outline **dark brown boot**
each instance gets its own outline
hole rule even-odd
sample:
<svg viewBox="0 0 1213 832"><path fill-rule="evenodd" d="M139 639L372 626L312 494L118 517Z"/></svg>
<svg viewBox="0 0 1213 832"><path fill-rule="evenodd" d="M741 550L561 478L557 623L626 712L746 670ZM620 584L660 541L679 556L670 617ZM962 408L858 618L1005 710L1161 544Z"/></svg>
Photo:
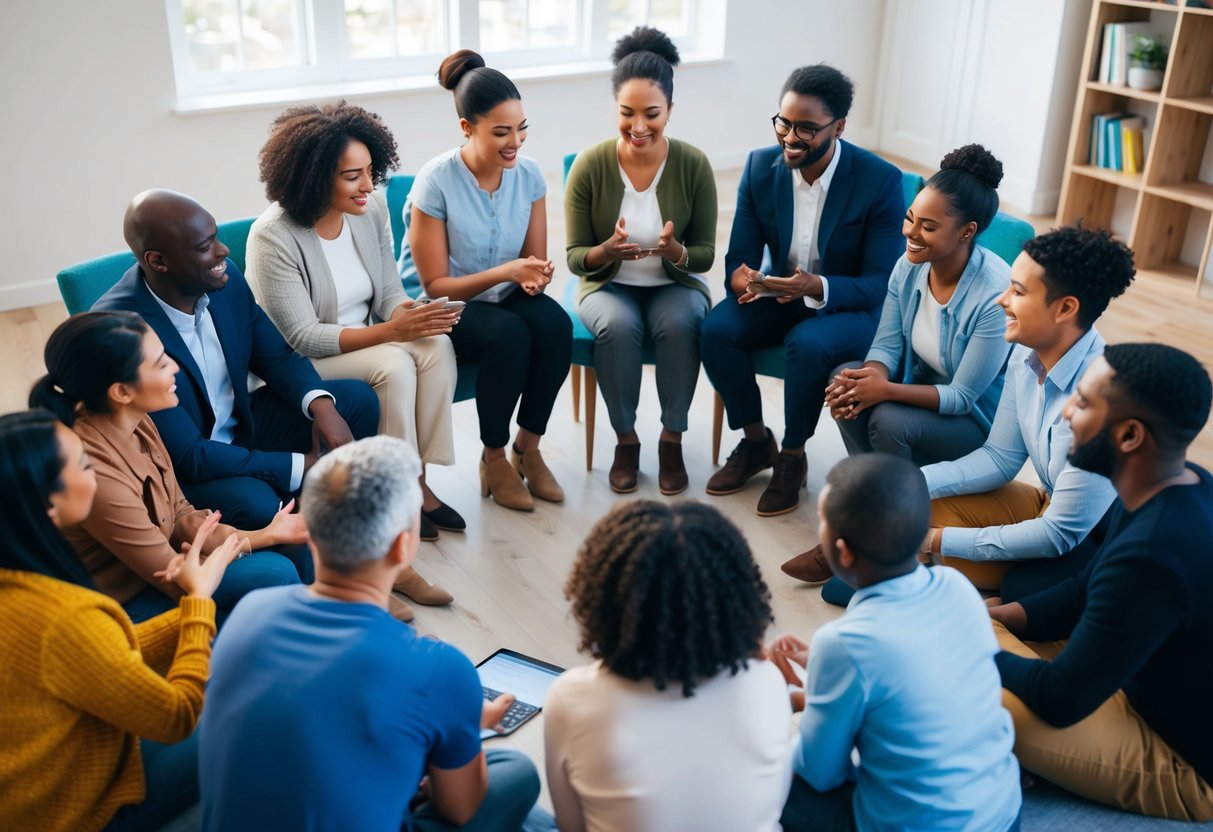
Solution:
<svg viewBox="0 0 1213 832"><path fill-rule="evenodd" d="M640 448L640 443L621 443L616 445L614 460L609 473L609 483L612 490L617 493L630 493L637 488L639 468Z"/></svg>
<svg viewBox="0 0 1213 832"><path fill-rule="evenodd" d="M822 546L818 545L810 550L797 555L782 564L781 569L784 573L800 581L813 584L825 582L834 574L824 557Z"/></svg>
<svg viewBox="0 0 1213 832"><path fill-rule="evenodd" d="M683 458L681 443L661 440L658 447L659 469L658 483L660 492L664 495L671 496L680 493L686 489L689 481Z"/></svg>
<svg viewBox="0 0 1213 832"><path fill-rule="evenodd" d="M757 512L760 516L774 516L790 512L798 506L800 490L805 485L807 477L807 459L805 455L781 451L775 463L771 481L759 500Z"/></svg>
<svg viewBox="0 0 1213 832"><path fill-rule="evenodd" d="M753 442L743 438L730 455L723 467L712 476L707 483L706 492L712 495L727 495L740 491L755 474L774 465L779 455L779 451L771 432L767 428L765 442Z"/></svg>

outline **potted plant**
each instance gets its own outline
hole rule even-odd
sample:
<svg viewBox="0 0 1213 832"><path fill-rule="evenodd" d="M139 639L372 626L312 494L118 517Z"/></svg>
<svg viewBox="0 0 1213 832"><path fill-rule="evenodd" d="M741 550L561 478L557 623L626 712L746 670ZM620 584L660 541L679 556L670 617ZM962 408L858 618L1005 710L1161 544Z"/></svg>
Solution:
<svg viewBox="0 0 1213 832"><path fill-rule="evenodd" d="M1127 78L1128 84L1131 88L1143 90L1156 90L1161 89L1168 51L1167 46L1154 37L1146 35L1136 35L1133 40L1134 46L1129 55L1132 64L1128 69Z"/></svg>

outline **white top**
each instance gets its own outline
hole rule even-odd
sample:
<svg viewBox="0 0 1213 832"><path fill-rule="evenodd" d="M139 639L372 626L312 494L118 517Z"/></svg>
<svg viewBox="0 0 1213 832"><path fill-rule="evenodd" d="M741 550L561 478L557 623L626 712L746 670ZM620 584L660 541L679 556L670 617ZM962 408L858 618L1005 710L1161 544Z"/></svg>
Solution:
<svg viewBox="0 0 1213 832"><path fill-rule="evenodd" d="M620 207L619 215L625 219L625 229L628 234L628 242L640 245L642 249L656 247L664 224L657 198L657 188L667 161L663 160L650 186L643 191L637 191L621 164L619 172L624 185L624 192ZM623 260L613 282L635 286L656 286L668 284L673 282L664 271L661 256L651 256L635 261Z"/></svg>
<svg viewBox="0 0 1213 832"><path fill-rule="evenodd" d="M916 356L936 373L942 376L947 375L941 359L940 336L940 325L941 315L945 306L936 300L928 286L924 292L913 322L911 333L911 346Z"/></svg>
<svg viewBox="0 0 1213 832"><path fill-rule="evenodd" d="M818 231L829 188L843 151L841 143L836 141L830 162L820 177L810 186L798 170L789 170L793 184L793 231L785 277L791 275L798 266L803 272L816 274L820 268L820 255L818 241ZM828 300L828 281L822 276L823 294L821 301L806 296L803 300L806 306L814 309L824 307Z"/></svg>
<svg viewBox="0 0 1213 832"><path fill-rule="evenodd" d="M338 304L336 324L347 327L361 327L367 324L374 292L372 280L355 247L350 225L343 217L342 228L337 238L329 241L320 236L321 247L334 281Z"/></svg>
<svg viewBox="0 0 1213 832"><path fill-rule="evenodd" d="M545 705L545 747L547 782L561 832L677 832L681 830L731 829L752 832L780 830L779 818L790 787L791 715L786 683L771 663L751 660L747 669L732 677L727 670L696 688L692 697L684 697L677 683L660 692L649 682L634 682L616 676L597 663L567 671L551 687Z"/></svg>

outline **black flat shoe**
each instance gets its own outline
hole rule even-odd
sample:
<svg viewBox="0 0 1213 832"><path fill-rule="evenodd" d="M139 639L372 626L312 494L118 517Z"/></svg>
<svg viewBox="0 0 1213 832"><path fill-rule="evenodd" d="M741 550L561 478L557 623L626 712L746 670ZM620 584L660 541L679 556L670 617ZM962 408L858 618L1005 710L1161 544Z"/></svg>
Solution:
<svg viewBox="0 0 1213 832"><path fill-rule="evenodd" d="M423 511L420 520L419 536L422 541L435 541L439 539L439 533L434 523L429 520Z"/></svg>
<svg viewBox="0 0 1213 832"><path fill-rule="evenodd" d="M465 531L466 523L459 513L446 504L440 502L438 507L430 511L422 510L423 526L424 530L424 522L428 520L431 524L439 529L451 531Z"/></svg>

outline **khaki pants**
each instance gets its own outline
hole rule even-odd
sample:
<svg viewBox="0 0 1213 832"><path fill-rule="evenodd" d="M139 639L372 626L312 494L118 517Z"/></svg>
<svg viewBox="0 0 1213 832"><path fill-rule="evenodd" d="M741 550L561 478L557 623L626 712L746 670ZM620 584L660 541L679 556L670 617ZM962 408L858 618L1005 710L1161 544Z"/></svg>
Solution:
<svg viewBox="0 0 1213 832"><path fill-rule="evenodd" d="M963 527L968 528L980 528L1013 524L1039 517L1048 505L1048 497L1041 488L1018 481L1013 481L1000 488L986 493L948 497L932 500L931 528ZM944 556L942 562L966 575L979 590L999 591L1005 573L1019 561L985 561L977 562L961 558Z"/></svg>
<svg viewBox="0 0 1213 832"><path fill-rule="evenodd" d="M1041 720L1015 695L1003 689L1002 703L1012 716L1016 736L1014 750L1023 767L1076 794L1100 803L1140 814L1187 821L1213 819L1213 788L1144 721L1131 705L1123 690L1117 692L1086 718L1068 728L1056 728ZM1060 653L1066 642L1024 643L998 622L993 621L1000 648L1026 658L1052 660Z"/></svg>
<svg viewBox="0 0 1213 832"><path fill-rule="evenodd" d="M380 405L379 433L404 439L411 443L425 464L449 465L454 462L454 452L451 413L457 371L454 351L448 336L436 336L410 342L381 344L352 352L311 360L322 379L350 378L367 382L377 395Z"/></svg>

